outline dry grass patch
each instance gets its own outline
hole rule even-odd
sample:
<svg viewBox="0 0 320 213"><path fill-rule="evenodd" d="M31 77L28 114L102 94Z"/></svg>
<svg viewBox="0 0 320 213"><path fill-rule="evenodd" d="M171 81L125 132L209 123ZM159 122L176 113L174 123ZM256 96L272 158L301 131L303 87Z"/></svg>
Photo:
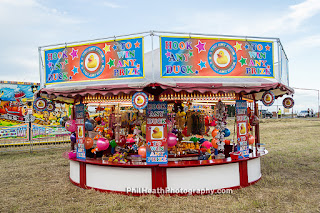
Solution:
<svg viewBox="0 0 320 213"><path fill-rule="evenodd" d="M131 197L122 195L101 193L93 190L84 190L71 184L68 179L69 169L68 161L61 157L63 150L47 150L31 153L0 153L0 212L113 212L249 212L320 212L319 182L320 178L320 119L314 119L310 120L300 119L261 120L261 142L266 144L269 154L262 158L262 178L257 184L240 190L236 190L231 194L225 194L205 196L170 197L166 196L157 197L153 196Z"/></svg>

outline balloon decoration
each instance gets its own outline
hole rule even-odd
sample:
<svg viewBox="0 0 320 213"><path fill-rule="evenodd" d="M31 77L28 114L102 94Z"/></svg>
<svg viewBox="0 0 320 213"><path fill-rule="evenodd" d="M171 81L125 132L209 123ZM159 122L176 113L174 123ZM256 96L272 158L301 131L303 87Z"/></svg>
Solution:
<svg viewBox="0 0 320 213"><path fill-rule="evenodd" d="M254 136L250 134L249 136L249 140L247 141L249 141L249 145L251 145L255 143L255 137Z"/></svg>
<svg viewBox="0 0 320 213"><path fill-rule="evenodd" d="M215 137L219 131L218 129L214 129L212 132L212 137L215 138Z"/></svg>
<svg viewBox="0 0 320 213"><path fill-rule="evenodd" d="M172 147L176 145L177 143L177 136L176 135L172 133L168 133L167 139L168 147Z"/></svg>
<svg viewBox="0 0 320 213"><path fill-rule="evenodd" d="M126 140L125 136L121 135L118 143L117 144L117 145L122 146L124 146L126 144Z"/></svg>
<svg viewBox="0 0 320 213"><path fill-rule="evenodd" d="M94 142L92 138L88 137L86 137L84 143L85 149L89 149L92 148Z"/></svg>
<svg viewBox="0 0 320 213"><path fill-rule="evenodd" d="M225 135L223 136L227 137L230 136L231 133L229 129L226 128L224 131Z"/></svg>
<svg viewBox="0 0 320 213"><path fill-rule="evenodd" d="M189 140L191 141L195 142L194 143L199 141L199 139L195 137L193 137Z"/></svg>
<svg viewBox="0 0 320 213"><path fill-rule="evenodd" d="M109 141L107 139L103 138L99 138L97 141L97 146L100 151L102 151L108 149L109 145Z"/></svg>
<svg viewBox="0 0 320 213"><path fill-rule="evenodd" d="M126 139L128 140L125 142L130 143L135 143L135 140L131 137Z"/></svg>
<svg viewBox="0 0 320 213"><path fill-rule="evenodd" d="M141 146L138 150L138 154L141 155L142 158L146 158L146 147L145 146Z"/></svg>
<svg viewBox="0 0 320 213"><path fill-rule="evenodd" d="M93 125L88 119L85 123L85 129L88 131L93 131L94 129Z"/></svg>
<svg viewBox="0 0 320 213"><path fill-rule="evenodd" d="M212 138L214 139L211 139L212 147L215 147L213 148L218 149L218 143L217 145L218 140L216 138Z"/></svg>
<svg viewBox="0 0 320 213"><path fill-rule="evenodd" d="M67 131L71 132L75 132L76 130L76 125L75 120L69 120L65 123L65 127Z"/></svg>
<svg viewBox="0 0 320 213"><path fill-rule="evenodd" d="M114 139L110 141L110 144L112 148L114 148L118 145L117 144Z"/></svg>
<svg viewBox="0 0 320 213"><path fill-rule="evenodd" d="M71 142L75 143L76 141L76 134L73 132L70 136L70 138Z"/></svg>
<svg viewBox="0 0 320 213"><path fill-rule="evenodd" d="M204 138L201 138L199 141L200 144L205 143L203 142L208 141Z"/></svg>
<svg viewBox="0 0 320 213"><path fill-rule="evenodd" d="M206 141L202 143L202 146L207 147L205 148L210 149L210 147L214 146L211 144L213 143L208 142L210 141Z"/></svg>
<svg viewBox="0 0 320 213"><path fill-rule="evenodd" d="M70 159L75 159L77 154L75 153L77 152L72 152L72 151L68 153L69 160Z"/></svg>

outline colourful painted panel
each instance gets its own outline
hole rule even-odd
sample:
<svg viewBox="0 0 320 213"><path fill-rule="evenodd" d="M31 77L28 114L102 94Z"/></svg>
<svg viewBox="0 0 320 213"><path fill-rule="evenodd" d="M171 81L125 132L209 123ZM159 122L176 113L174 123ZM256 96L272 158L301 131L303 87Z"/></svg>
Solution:
<svg viewBox="0 0 320 213"><path fill-rule="evenodd" d="M146 109L147 120L146 127L146 139L147 143L146 150L146 160L147 164L166 164L168 161L168 157L167 134L167 102L162 102L157 101L153 102L149 102Z"/></svg>
<svg viewBox="0 0 320 213"><path fill-rule="evenodd" d="M75 46L70 46L63 48L47 50L45 52L45 80L46 84L65 83L72 82L108 80L143 78L144 76L143 63L143 37L138 38L134 38L122 40L101 42Z"/></svg>
<svg viewBox="0 0 320 213"><path fill-rule="evenodd" d="M236 113L237 133L237 142L238 146L237 147L241 154L239 157L240 159L242 158L249 157L248 135L249 132L248 127L247 105L247 101L245 100L236 100Z"/></svg>
<svg viewBox="0 0 320 213"><path fill-rule="evenodd" d="M197 78L224 77L274 77L273 62L273 42L265 41L241 40L231 40L215 38L200 38L178 37L161 37L160 43L161 49L161 77L174 78L199 77Z"/></svg>
<svg viewBox="0 0 320 213"><path fill-rule="evenodd" d="M3 101L15 101L19 102L23 101L32 100L33 98L34 93L39 89L39 85L35 84L26 84L14 82L15 83L1 83L0 81L0 100Z"/></svg>

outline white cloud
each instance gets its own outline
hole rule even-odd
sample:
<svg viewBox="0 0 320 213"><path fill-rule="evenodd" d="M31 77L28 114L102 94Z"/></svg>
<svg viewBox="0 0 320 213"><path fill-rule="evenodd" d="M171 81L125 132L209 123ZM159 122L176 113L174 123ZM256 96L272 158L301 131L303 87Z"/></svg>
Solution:
<svg viewBox="0 0 320 213"><path fill-rule="evenodd" d="M295 5L292 5L277 13L270 10L259 10L258 12L252 11L248 13L242 9L229 11L230 12L218 11L204 11L193 13L192 15L185 13L177 13L177 22L180 26L174 28L173 30L199 32L206 33L225 34L263 36L267 36L278 37L282 34L289 34L293 32L300 31L304 28L304 22L316 15L320 12L320 0L307 0L303 2Z"/></svg>
<svg viewBox="0 0 320 213"><path fill-rule="evenodd" d="M103 4L104 6L112 8L121 8L121 6L115 3L111 2L104 1Z"/></svg>
<svg viewBox="0 0 320 213"><path fill-rule="evenodd" d="M277 31L283 33L289 33L297 31L301 31L302 28L303 30L304 25L303 25L305 21L306 21L320 12L320 1L318 0L307 0L303 2L298 4L289 6L289 11L285 12L283 16L279 16L279 18L273 19L271 17L271 20L266 29L268 32Z"/></svg>
<svg viewBox="0 0 320 213"><path fill-rule="evenodd" d="M5 41L2 45L0 51L0 64L5 68L0 70L1 80L24 81L28 81L39 82L38 47L45 44L50 44L53 42L59 42L80 29L80 27L83 21L70 16L64 11L59 11L54 8L49 8L35 0L27 0L23 1L17 0L2 0L0 3L0 28L2 29L0 35L0 40Z"/></svg>

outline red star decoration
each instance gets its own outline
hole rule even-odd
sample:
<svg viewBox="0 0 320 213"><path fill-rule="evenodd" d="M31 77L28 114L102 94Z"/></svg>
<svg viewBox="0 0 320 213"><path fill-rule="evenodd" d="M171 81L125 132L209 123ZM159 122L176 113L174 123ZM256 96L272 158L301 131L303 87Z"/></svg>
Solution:
<svg viewBox="0 0 320 213"><path fill-rule="evenodd" d="M135 48L139 48L140 47L140 43L137 41L134 43L135 47Z"/></svg>
<svg viewBox="0 0 320 213"><path fill-rule="evenodd" d="M272 48L268 45L265 46L266 51L270 51L270 48Z"/></svg>

